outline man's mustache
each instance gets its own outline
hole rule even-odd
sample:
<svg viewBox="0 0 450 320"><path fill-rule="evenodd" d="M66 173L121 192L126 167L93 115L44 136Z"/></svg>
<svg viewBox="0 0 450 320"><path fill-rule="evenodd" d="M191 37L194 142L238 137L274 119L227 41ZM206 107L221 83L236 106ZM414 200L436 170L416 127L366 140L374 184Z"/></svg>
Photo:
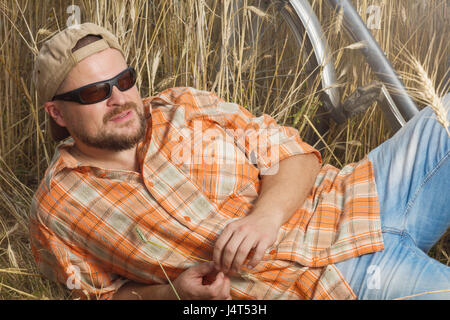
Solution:
<svg viewBox="0 0 450 320"><path fill-rule="evenodd" d="M109 121L114 117L120 114L125 111L131 110L135 110L137 113L137 104L133 102L128 102L123 105L122 106L115 109L105 116L104 121L105 124Z"/></svg>

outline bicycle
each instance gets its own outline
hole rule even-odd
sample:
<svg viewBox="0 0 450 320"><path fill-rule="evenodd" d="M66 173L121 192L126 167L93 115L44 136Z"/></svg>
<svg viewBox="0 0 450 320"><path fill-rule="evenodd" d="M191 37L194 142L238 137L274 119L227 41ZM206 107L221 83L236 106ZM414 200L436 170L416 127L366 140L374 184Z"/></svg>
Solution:
<svg viewBox="0 0 450 320"><path fill-rule="evenodd" d="M306 77L311 86L316 76L320 77L320 83L316 84L316 89L320 91L320 104L322 105L314 119L314 124L320 136L326 135L331 119L340 124L352 117L365 111L376 101L381 108L386 119L394 132L398 130L420 110L408 94L405 88L388 59L349 0L324 0L327 5L336 12L341 11L345 33L356 43L365 43L360 50L366 62L377 77L378 81L359 87L342 102L340 89L336 79L336 72L333 59L323 30L318 18L309 2L305 0L295 0L273 1L264 0L250 1L239 0L234 2L233 8L234 12L230 42L235 41L235 35L243 32L244 25L243 18L236 14L244 5L253 10L257 18L252 21L248 27L247 38L242 46L250 48L247 56L252 57L251 51L264 50L258 47L258 43L263 42L264 37L271 37L275 42L277 33L286 33L278 24L273 28L279 28L273 35L266 35L267 31L264 25L268 23L264 13L274 16L279 16L277 21L284 20L291 33L291 37L299 50L303 53L301 70L298 69L298 60L296 71L292 72L293 59L277 59L273 70L267 70L276 72L287 71L286 77L299 77L299 73ZM323 146L323 142L315 131L307 133L305 140ZM279 43L274 46L279 50L288 50L285 43ZM295 49L292 50L291 55L295 55ZM270 75L265 77L270 80Z"/></svg>

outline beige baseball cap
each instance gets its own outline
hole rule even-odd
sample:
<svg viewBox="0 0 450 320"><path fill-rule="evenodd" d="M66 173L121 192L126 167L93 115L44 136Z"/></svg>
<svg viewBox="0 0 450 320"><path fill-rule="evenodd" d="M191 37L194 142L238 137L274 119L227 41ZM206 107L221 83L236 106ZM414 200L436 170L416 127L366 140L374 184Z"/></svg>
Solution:
<svg viewBox="0 0 450 320"><path fill-rule="evenodd" d="M85 23L70 27L58 33L44 43L40 50L35 62L32 78L37 91L39 107L52 99L56 93L57 90L68 74L80 61L96 53L109 48L113 48L119 50L125 58L123 51L116 37L110 32L104 28L92 23ZM66 128L58 125L49 114L51 136L56 142L64 139L70 135ZM73 52L72 50L80 39L88 35L96 35L102 38Z"/></svg>

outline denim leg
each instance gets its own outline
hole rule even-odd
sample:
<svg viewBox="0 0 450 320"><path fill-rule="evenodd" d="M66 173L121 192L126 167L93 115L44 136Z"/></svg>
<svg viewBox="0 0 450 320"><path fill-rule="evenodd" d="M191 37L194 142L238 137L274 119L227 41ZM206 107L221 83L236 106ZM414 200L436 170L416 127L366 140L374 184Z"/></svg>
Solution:
<svg viewBox="0 0 450 320"><path fill-rule="evenodd" d="M434 245L445 232L450 225L450 138L442 126L436 121L434 112L430 107L426 107L391 138L369 153L369 158L372 162L374 168L381 211L382 229L387 230L392 229L407 232L419 247L426 252ZM448 94L445 99L448 110L450 105L450 95ZM450 121L450 109L447 115Z"/></svg>
<svg viewBox="0 0 450 320"><path fill-rule="evenodd" d="M414 196L408 204L407 209L405 214L406 218L405 230L411 237L422 251L428 252L434 244L438 241L448 228L450 224L450 200L450 152L446 155L431 172L427 175Z"/></svg>
<svg viewBox="0 0 450 320"><path fill-rule="evenodd" d="M385 247L384 251L347 260L336 264L360 299L388 299L415 294L419 292L450 289L450 268L427 256L425 252L443 235L450 223L450 138L441 125L436 120L432 107L426 107L391 138L370 152L369 156L374 168L381 213L381 223ZM417 299L450 299L446 292L439 295L435 294L421 295ZM450 122L450 93L444 99ZM375 274L380 276L380 288L375 290L373 284Z"/></svg>
<svg viewBox="0 0 450 320"><path fill-rule="evenodd" d="M406 234L391 232L384 232L383 236L385 243L385 250L345 261L336 265L342 273L360 300L388 300L408 297L407 300L450 300L450 268L431 258L416 246L413 240Z"/></svg>

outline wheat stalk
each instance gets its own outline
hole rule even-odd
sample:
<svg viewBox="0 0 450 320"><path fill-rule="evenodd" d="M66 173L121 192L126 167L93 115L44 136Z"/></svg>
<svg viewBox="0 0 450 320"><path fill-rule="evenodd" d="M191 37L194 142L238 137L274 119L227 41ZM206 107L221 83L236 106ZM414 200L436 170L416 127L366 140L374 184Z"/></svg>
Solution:
<svg viewBox="0 0 450 320"><path fill-rule="evenodd" d="M450 289L445 289L443 290L429 291L416 294L406 296L393 299L394 300L403 300L407 299L424 295L431 294L447 292L450 292Z"/></svg>
<svg viewBox="0 0 450 320"><path fill-rule="evenodd" d="M175 252L189 258L191 258L202 261L207 262L209 262L209 260L204 259L194 256L186 254L180 251L174 249L170 249L166 247L153 242L146 239L143 234L141 230L137 227L136 228L136 232L139 236L141 240L152 245L168 250Z"/></svg>
<svg viewBox="0 0 450 320"><path fill-rule="evenodd" d="M411 81L416 86L408 88L412 96L423 103L431 106L436 116L436 120L441 124L446 131L449 137L450 137L449 121L447 121L449 105L445 106L443 100L436 87L435 82L429 74L423 64L412 54L406 49L404 49L406 58L404 62L414 72L401 72L404 78ZM432 39L430 46L435 42Z"/></svg>
<svg viewBox="0 0 450 320"><path fill-rule="evenodd" d="M168 280L169 284L177 297L178 300L181 300L179 295L177 291L171 281L162 265L159 261L159 259L156 259L162 270L167 280Z"/></svg>
<svg viewBox="0 0 450 320"><path fill-rule="evenodd" d="M16 292L27 297L34 299L39 299L39 298L33 295L23 291L7 285L3 283L0 283L0 287L2 287L2 286L8 289Z"/></svg>
<svg viewBox="0 0 450 320"><path fill-rule="evenodd" d="M436 120L443 126L447 133L450 138L449 122L447 119L448 107L444 107L443 99L436 93L435 86L422 64L414 57L411 57L411 61L418 75L417 81L421 86L422 91L419 92L425 102L426 101L431 106L436 115Z"/></svg>
<svg viewBox="0 0 450 320"><path fill-rule="evenodd" d="M337 18L336 16L334 27L334 34L339 34L342 28L343 24L343 19L344 15L343 8L342 6L337 13Z"/></svg>

